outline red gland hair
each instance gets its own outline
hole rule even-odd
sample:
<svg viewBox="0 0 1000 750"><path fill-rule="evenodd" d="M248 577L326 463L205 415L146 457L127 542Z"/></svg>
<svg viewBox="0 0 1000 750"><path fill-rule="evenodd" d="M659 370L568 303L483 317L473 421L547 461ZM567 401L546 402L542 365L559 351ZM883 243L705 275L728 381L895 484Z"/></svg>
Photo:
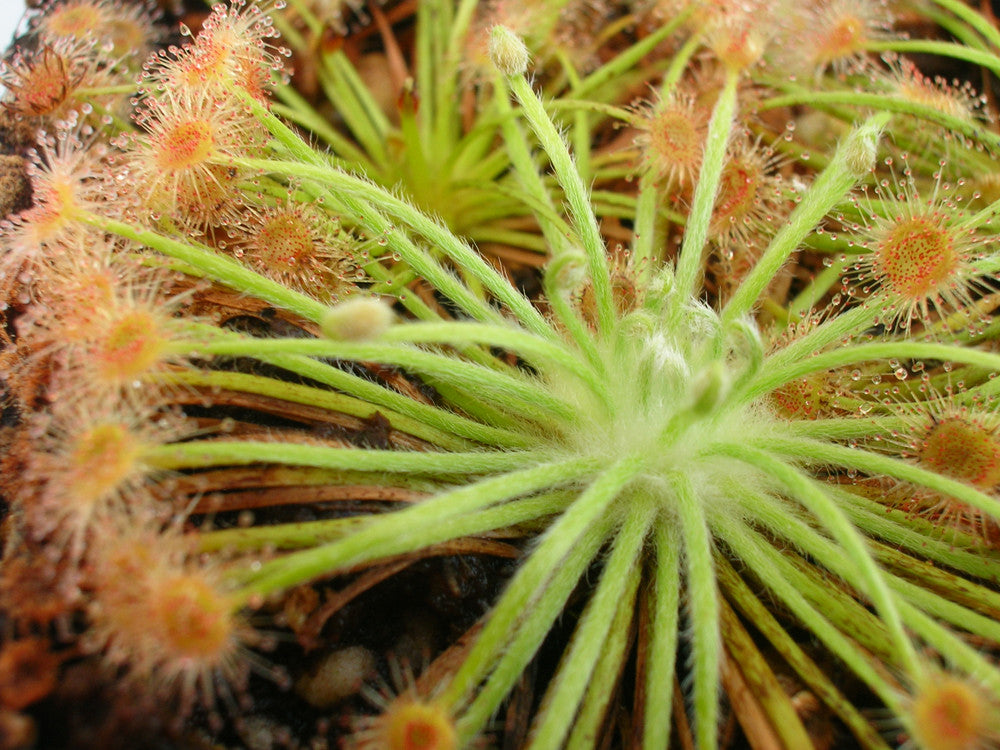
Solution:
<svg viewBox="0 0 1000 750"><path fill-rule="evenodd" d="M769 20L772 27L776 26L776 19L772 18L773 11L767 4L756 0L743 3L729 2L719 3L708 15L704 23L707 43L716 56L728 69L740 72L745 72L757 64L763 56L770 40L766 32Z"/></svg>
<svg viewBox="0 0 1000 750"><path fill-rule="evenodd" d="M55 533L55 542L68 544L69 559L79 559L89 534L114 519L127 516L137 518L161 514L154 502L148 483L154 472L144 459L145 452L153 446L173 439L180 434L178 429L161 419L154 423L152 409L127 400L107 399L55 403L50 414L38 415L29 427L34 437L32 446L25 453L24 479L26 491L20 493L27 527L34 537L40 539Z"/></svg>
<svg viewBox="0 0 1000 750"><path fill-rule="evenodd" d="M35 303L17 323L22 353L26 354L84 344L92 338L95 325L104 313L115 306L121 284L129 277L130 264L111 262L112 248L121 244L106 239L82 237L69 242L54 244L47 250L61 259L60 263L38 268L32 279L36 296Z"/></svg>
<svg viewBox="0 0 1000 750"><path fill-rule="evenodd" d="M131 309L122 309L104 319L102 329L97 332L85 355L86 363L100 381L125 384L151 371L164 358L172 338L165 329L165 321L158 311L139 307Z"/></svg>
<svg viewBox="0 0 1000 750"><path fill-rule="evenodd" d="M68 471L79 480L74 487L75 500L91 504L102 497L112 494L135 469L142 452L141 447L124 423L112 421L92 425L75 436L69 444L66 457Z"/></svg>
<svg viewBox="0 0 1000 750"><path fill-rule="evenodd" d="M172 56L161 53L145 66L142 88L151 97L166 89L182 88L196 92L203 96L219 97L228 95L235 85L263 103L267 103L273 76L284 68L282 57L288 54L287 50L275 48L271 41L278 36L269 17L258 6L236 0L229 6L216 4L192 44L171 51Z"/></svg>
<svg viewBox="0 0 1000 750"><path fill-rule="evenodd" d="M54 560L53 555L45 553L50 549L49 543L24 539L16 519L5 523L6 533L3 564L0 568L0 599L4 604L5 616L7 620L5 634L22 633L55 632L68 639L75 630L74 620L80 612L84 602L79 586L79 570L65 560Z"/></svg>
<svg viewBox="0 0 1000 750"><path fill-rule="evenodd" d="M987 126L991 118L986 105L986 97L978 93L970 83L956 78L949 80L940 76L928 77L910 60L888 51L881 56L887 67L871 74L873 89L885 92L887 96L902 100L932 111L929 116L911 117L899 123L899 132L914 152L942 154L946 157L951 149L957 146L962 150L982 147L976 133L978 129ZM934 113L960 121L961 126L955 127L937 117Z"/></svg>
<svg viewBox="0 0 1000 750"><path fill-rule="evenodd" d="M1000 484L1000 435L971 419L958 416L952 416L933 421L919 445L916 458L921 465L930 470L970 484L986 491Z"/></svg>
<svg viewBox="0 0 1000 750"><path fill-rule="evenodd" d="M405 702L386 713L385 746L386 750L454 750L457 746L456 735L454 725L441 708L433 705L415 702Z"/></svg>
<svg viewBox="0 0 1000 750"><path fill-rule="evenodd" d="M181 121L172 127L163 130L158 150L155 154L156 166L169 171L187 169L204 162L211 156L215 142L215 135L209 123L204 120Z"/></svg>
<svg viewBox="0 0 1000 750"><path fill-rule="evenodd" d="M841 391L830 372L817 372L785 384L770 393L768 398L780 414L789 418L812 420L828 417L838 412L835 402Z"/></svg>
<svg viewBox="0 0 1000 750"><path fill-rule="evenodd" d="M918 299L927 297L944 285L961 270L962 259L959 254L955 237L942 222L941 217L929 216L899 216L894 222L886 226L875 248L875 271L887 286L903 297Z"/></svg>
<svg viewBox="0 0 1000 750"><path fill-rule="evenodd" d="M217 98L177 86L166 91L159 98L145 100L136 117L137 123L147 131L124 141L122 200L132 200L136 212L151 220L167 217L186 229L202 228L235 219L243 207L243 199L237 185L247 171L231 164L233 159L258 154L264 134L260 124L231 97Z"/></svg>
<svg viewBox="0 0 1000 750"><path fill-rule="evenodd" d="M59 165L50 165L53 169L45 173L32 173L31 178L34 205L14 218L12 234L19 235L22 241L18 244L35 248L58 244L73 234L73 230L78 228L79 195L82 187L77 175L59 169Z"/></svg>
<svg viewBox="0 0 1000 750"><path fill-rule="evenodd" d="M232 615L233 603L195 572L179 571L163 576L156 584L156 596L148 605L152 619L167 650L184 660L203 660L215 667L225 653L234 634L236 624Z"/></svg>
<svg viewBox="0 0 1000 750"><path fill-rule="evenodd" d="M642 168L651 173L653 177L671 186L684 186L692 183L700 168L704 144L707 133L708 113L696 104L693 95L675 92L669 99L642 106L636 110L634 124L641 131L636 141L641 150Z"/></svg>
<svg viewBox="0 0 1000 750"><path fill-rule="evenodd" d="M386 704L381 714L358 721L358 730L351 738L349 746L357 750L454 750L458 747L457 736L454 720L443 706L432 701L424 701L412 695L404 694Z"/></svg>
<svg viewBox="0 0 1000 750"><path fill-rule="evenodd" d="M639 264L633 261L633 256L625 253L614 253L610 260L610 276L613 301L618 315L623 318L643 307L646 301L649 290L640 279L642 272ZM597 304L593 285L589 280L585 280L582 285L574 290L575 304L586 322L596 330L598 317Z"/></svg>
<svg viewBox="0 0 1000 750"><path fill-rule="evenodd" d="M109 20L108 9L110 5L106 0L65 0L65 2L49 2L38 18L37 30L45 36L50 38L99 39Z"/></svg>
<svg viewBox="0 0 1000 750"><path fill-rule="evenodd" d="M208 84L215 79L221 84L231 81L259 100L267 100L272 74L284 69L281 57L288 54L287 50L274 48L270 41L280 35L272 26L271 19L256 5L237 0L233 0L228 8L217 4L196 38L193 51Z"/></svg>
<svg viewBox="0 0 1000 750"><path fill-rule="evenodd" d="M777 416L788 419L807 420L846 416L851 412L844 404L853 394L844 371L822 369L778 386L768 394L767 399ZM811 314L779 331L769 347L770 352L779 351L790 346L813 331L831 316L836 315L836 308L831 306L820 312Z"/></svg>
<svg viewBox="0 0 1000 750"><path fill-rule="evenodd" d="M889 84L897 96L914 103L926 106L944 114L967 121L976 121L985 104L984 98L976 95L970 84L957 81L950 82L940 76L932 78L923 74L913 62L908 59L887 54L884 58L889 66Z"/></svg>
<svg viewBox="0 0 1000 750"><path fill-rule="evenodd" d="M741 136L731 145L727 161L723 168L709 229L710 237L721 247L723 256L729 261L739 251L755 246L757 238L770 232L781 215L788 212L790 203L782 194L786 187L784 181L778 174L779 159L770 148L761 146L760 142L752 142Z"/></svg>
<svg viewBox="0 0 1000 750"><path fill-rule="evenodd" d="M91 547L90 584L93 588L91 648L102 649L108 662L128 669L127 678L151 695L176 699L180 719L186 717L197 701L209 708L214 707L217 691L223 689L228 696L233 688L243 690L250 665L245 647L260 640L239 613L240 601L222 585L219 570L197 562L191 540L173 531L162 532L135 526L115 532L112 528L100 544Z"/></svg>
<svg viewBox="0 0 1000 750"><path fill-rule="evenodd" d="M159 7L151 3L130 2L116 4L108 26L103 32L112 44L112 56L142 60L147 56L151 48L162 40L163 33L156 23L160 17Z"/></svg>
<svg viewBox="0 0 1000 750"><path fill-rule="evenodd" d="M9 92L9 98L2 102L7 111L26 116L39 116L58 115L71 103L74 90L80 86L85 76L86 69L81 66L79 57L73 54L75 50L57 42L56 44L46 44L33 51L16 50L10 59L2 64L0 79Z"/></svg>
<svg viewBox="0 0 1000 750"><path fill-rule="evenodd" d="M860 73L871 67L868 57L868 44L891 38L892 17L881 0L833 0L813 3L812 7L804 9L787 35L788 49L778 53L780 57L787 57L793 71L806 68L818 75L830 70L838 74Z"/></svg>
<svg viewBox="0 0 1000 750"><path fill-rule="evenodd" d="M991 429L968 414L954 414L933 419L916 445L916 462L922 467L973 486L984 492L992 493L1000 482L1000 430L996 425ZM1000 519L989 516L981 510L950 497L924 490L916 490L914 499L918 512L932 519L939 527L967 533L987 544L995 544L1000 538Z"/></svg>
<svg viewBox="0 0 1000 750"><path fill-rule="evenodd" d="M907 168L903 180L884 180L874 191L875 202L856 201L864 224L853 223L854 241L869 251L858 258L845 280L845 290L870 299L883 309L879 323L908 331L915 320L927 325L960 311L971 311L974 307L971 291L975 278L974 264L979 254L978 248L986 241L985 235L967 221L967 215L947 193L948 187L940 182L940 174L931 199L922 199Z"/></svg>
<svg viewBox="0 0 1000 750"><path fill-rule="evenodd" d="M72 376L82 379L82 385L98 393L130 388L139 379L165 368L172 359L176 340L171 313L174 303L159 299L155 287L144 290L116 289L116 299L112 304L91 316L91 326L82 341L66 350L66 365Z"/></svg>
<svg viewBox="0 0 1000 750"><path fill-rule="evenodd" d="M427 688L426 683L437 675L433 666L416 680L408 663L390 659L389 664L392 687L380 677L378 688L367 688L362 692L368 700L380 709L380 713L355 720L352 733L348 740L348 746L354 750L455 750L458 746L458 736L454 717L447 707L433 697L434 687ZM474 740L465 746L478 747L479 743Z"/></svg>
<svg viewBox="0 0 1000 750"><path fill-rule="evenodd" d="M829 19L833 22L824 30L824 34L817 39L818 43L814 56L819 66L824 67L829 64L851 57L864 50L867 40L864 20L856 15L849 13L839 13L836 17Z"/></svg>
<svg viewBox="0 0 1000 750"><path fill-rule="evenodd" d="M161 291L169 276L134 264L125 256L85 264L68 263L40 288L44 295L18 323L28 366L37 361L55 373L50 377L49 392L69 400L135 391L137 383L182 361L183 355L178 354L178 332L174 314L181 302L181 297L164 295ZM154 380L145 384L148 393L156 393L158 387Z"/></svg>
<svg viewBox="0 0 1000 750"><path fill-rule="evenodd" d="M912 699L907 724L913 739L922 750L984 750L995 746L1000 739L1000 708L993 704L980 688L966 679L953 675L944 674L925 678L918 687Z"/></svg>
<svg viewBox="0 0 1000 750"><path fill-rule="evenodd" d="M42 135L27 167L32 190L33 205L2 224L4 242L10 250L0 261L0 275L13 274L18 270L27 270L30 276L51 264L42 250L83 239L92 240L97 233L81 222L82 213L98 210L106 198L104 150L98 143L84 143L73 133L61 132L57 139Z"/></svg>
<svg viewBox="0 0 1000 750"><path fill-rule="evenodd" d="M9 90L1 106L21 117L41 118L63 127L74 125L79 121L87 122L96 129L100 129L99 116L94 110L120 111L124 96L112 93L77 95L81 89L100 89L131 82L131 73L122 69L118 61L90 37L61 36L51 37L43 36L36 48L18 49L5 61L0 64L0 82Z"/></svg>
<svg viewBox="0 0 1000 750"><path fill-rule="evenodd" d="M957 404L951 397L930 399L919 407L901 408L900 415L906 425L905 433L894 435L894 441L900 444L900 454L922 468L966 484L982 492L995 496L1000 483L1000 416L994 406ZM903 494L902 507L925 517L942 530L967 534L982 544L991 545L1000 541L1000 520L952 497L927 488L904 485L899 489Z"/></svg>
<svg viewBox="0 0 1000 750"><path fill-rule="evenodd" d="M356 282L364 280L365 275L358 265L363 254L356 239L316 205L285 200L273 206L254 207L244 213L242 220L233 230L234 254L260 273L296 290L317 296L324 302L334 301L352 288Z"/></svg>
<svg viewBox="0 0 1000 750"><path fill-rule="evenodd" d="M71 40L105 44L110 43L110 49L106 50L111 59L145 56L151 45L158 41L161 35L155 23L160 14L156 5L148 0L133 2L124 2L120 0L50 0L35 19L35 28L44 41Z"/></svg>

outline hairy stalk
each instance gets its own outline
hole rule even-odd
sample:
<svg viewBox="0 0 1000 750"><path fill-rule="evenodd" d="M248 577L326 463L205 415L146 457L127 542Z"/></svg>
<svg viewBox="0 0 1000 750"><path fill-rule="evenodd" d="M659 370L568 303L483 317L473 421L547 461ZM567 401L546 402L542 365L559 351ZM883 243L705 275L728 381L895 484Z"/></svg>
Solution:
<svg viewBox="0 0 1000 750"><path fill-rule="evenodd" d="M442 699L452 706L467 700L472 692L493 668L497 654L509 645L512 627L535 596L536 588L550 577L552 570L557 570L578 543L586 547L586 535L592 532L595 524L605 514L622 489L633 480L641 465L634 458L621 461L596 478L553 524L511 581L473 647L443 693Z"/></svg>
<svg viewBox="0 0 1000 750"><path fill-rule="evenodd" d="M725 81L715 105L709 125L702 163L680 252L677 262L673 311L677 315L677 305L691 297L698 281L710 224L710 218L718 190L737 103L738 70L727 69Z"/></svg>
<svg viewBox="0 0 1000 750"><path fill-rule="evenodd" d="M655 576L652 583L653 589L650 605L651 634L646 667L643 745L644 750L656 750L669 748L673 693L673 682L663 676L674 674L677 644L679 632L680 574L680 546L676 530L663 523L655 525L653 532L655 547Z"/></svg>
<svg viewBox="0 0 1000 750"><path fill-rule="evenodd" d="M719 711L718 695L721 661L724 657L721 636L718 629L720 615L714 567L711 551L711 537L705 515L698 502L697 495L688 479L682 476L671 477L677 501L676 505L686 557L685 565L688 597L692 626L698 635L693 645L693 671L695 678L693 700L694 725L697 745L705 750L717 747Z"/></svg>
<svg viewBox="0 0 1000 750"><path fill-rule="evenodd" d="M614 519L609 515L578 541L573 554L556 567L555 574L536 595L522 620L518 624L518 634L503 651L483 684L462 714L463 718L459 723L459 737L471 739L487 725L534 656L564 608L573 590L612 529Z"/></svg>
<svg viewBox="0 0 1000 750"><path fill-rule="evenodd" d="M345 567L421 548L430 534L439 542L452 537L445 526L449 520L530 492L561 484L594 470L594 462L577 459L554 464L543 464L527 469L514 471L442 493L430 500L397 513L379 519L379 523L363 529L353 536L335 543L306 550L263 564L250 575L242 588L247 595L258 594L266 595Z"/></svg>
<svg viewBox="0 0 1000 750"><path fill-rule="evenodd" d="M823 700L849 728L865 748L888 750L888 746L882 737L830 680L822 669L812 661L761 602L724 557L716 555L716 566L720 585L738 608L753 621L755 627L783 656L807 686Z"/></svg>
<svg viewBox="0 0 1000 750"><path fill-rule="evenodd" d="M614 541L600 581L583 614L563 659L563 663L542 701L538 720L532 732L528 748L536 750L560 745L572 729L578 729L585 718L574 719L588 685L592 683L599 656L613 649L607 641L615 636L612 627L618 612L631 612L638 580L634 574L653 515L650 508L627 514ZM619 607L624 600L626 607Z"/></svg>
<svg viewBox="0 0 1000 750"><path fill-rule="evenodd" d="M851 188L874 164L875 145L890 116L883 113L871 118L849 134L837 150L832 161L820 175L766 249L750 273L724 307L721 316L724 324L748 313L762 292L816 224L838 203Z"/></svg>
<svg viewBox="0 0 1000 750"><path fill-rule="evenodd" d="M604 245L587 191L565 143L546 114L542 104L523 74L507 77L508 85L522 107L524 115L548 155L568 201L575 229L583 246L595 294L599 329L606 332L610 329L613 314L611 290Z"/></svg>
<svg viewBox="0 0 1000 750"><path fill-rule="evenodd" d="M854 468L876 476L888 476L934 490L981 510L993 518L1000 518L1000 501L964 483L891 457L856 448L792 438L778 438L766 444L769 451L801 461L811 461Z"/></svg>
<svg viewBox="0 0 1000 750"><path fill-rule="evenodd" d="M719 522L726 537L728 546L746 563L752 565L756 576L819 638L845 663L884 701L898 710L898 694L895 687L874 669L870 656L847 638L795 589L787 586L787 576L792 573L791 565L782 555L775 551L738 522L727 519Z"/></svg>
<svg viewBox="0 0 1000 750"><path fill-rule="evenodd" d="M866 548L860 534L836 505L819 486L799 471L762 451L743 446L719 446L719 452L758 467L782 483L833 536L848 553L857 574L865 581L866 593L872 600L889 631L896 656L909 673L915 677L920 675L920 664L913 645L906 634L896 606L896 599L891 593L881 572Z"/></svg>

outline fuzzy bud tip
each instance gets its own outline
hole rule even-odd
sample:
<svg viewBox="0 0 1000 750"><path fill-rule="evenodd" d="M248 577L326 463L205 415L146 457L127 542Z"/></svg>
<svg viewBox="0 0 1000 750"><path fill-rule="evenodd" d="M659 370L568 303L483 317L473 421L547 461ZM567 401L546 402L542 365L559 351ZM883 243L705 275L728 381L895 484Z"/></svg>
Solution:
<svg viewBox="0 0 1000 750"><path fill-rule="evenodd" d="M501 25L497 25L492 28L489 45L489 51L490 59L500 72L508 76L520 75L526 73L530 57L526 46L521 38L511 30Z"/></svg>
<svg viewBox="0 0 1000 750"><path fill-rule="evenodd" d="M367 297L357 297L338 304L328 309L320 323L322 334L329 338L342 341L362 341L376 338L389 328L393 321L394 316L390 307L378 299Z"/></svg>
<svg viewBox="0 0 1000 750"><path fill-rule="evenodd" d="M876 167L878 133L866 128L861 128L848 135L842 147L847 168L856 178L860 179L868 175Z"/></svg>

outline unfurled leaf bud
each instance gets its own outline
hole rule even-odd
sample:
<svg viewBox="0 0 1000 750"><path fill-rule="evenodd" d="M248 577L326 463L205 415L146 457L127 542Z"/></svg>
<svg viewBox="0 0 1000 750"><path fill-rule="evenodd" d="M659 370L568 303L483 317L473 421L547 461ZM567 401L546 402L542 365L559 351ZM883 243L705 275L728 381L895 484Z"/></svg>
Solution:
<svg viewBox="0 0 1000 750"><path fill-rule="evenodd" d="M722 362L716 360L705 370L701 372L692 388L693 400L691 411L700 416L705 416L713 412L729 391L729 379Z"/></svg>

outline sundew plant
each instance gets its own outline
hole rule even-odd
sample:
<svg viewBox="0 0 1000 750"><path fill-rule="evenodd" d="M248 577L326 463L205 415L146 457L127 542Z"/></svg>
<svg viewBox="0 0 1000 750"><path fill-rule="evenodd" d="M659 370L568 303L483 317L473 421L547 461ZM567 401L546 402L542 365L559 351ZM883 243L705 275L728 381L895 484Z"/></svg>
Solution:
<svg viewBox="0 0 1000 750"><path fill-rule="evenodd" d="M426 0L411 4L231 3L173 21L148 7L101 0L64 0L37 10L3 66L4 296L3 550L0 718L53 748L66 731L32 728L33 713L68 700L56 685L69 670L93 667L120 707L148 706L147 727L178 740L276 737L289 747L435 748L684 747L981 749L1000 745L1000 414L997 402L997 136L991 99L973 89L1000 74L1000 30L962 2L755 2L533 3ZM411 657L367 631L407 632L413 606L393 611L376 593L400 579L414 602L431 601L432 565L486 567L485 599L451 594L463 608ZM330 654L323 689L316 688L317 652Z"/></svg>

